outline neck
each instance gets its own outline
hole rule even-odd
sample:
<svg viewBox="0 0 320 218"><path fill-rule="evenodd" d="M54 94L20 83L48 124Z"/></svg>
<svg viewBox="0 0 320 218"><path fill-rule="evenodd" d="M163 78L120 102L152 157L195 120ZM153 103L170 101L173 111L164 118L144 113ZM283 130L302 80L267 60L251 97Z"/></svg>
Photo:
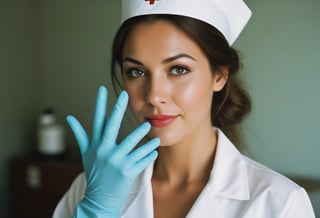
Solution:
<svg viewBox="0 0 320 218"><path fill-rule="evenodd" d="M168 183L175 186L179 186L187 184L191 182L207 181L209 178L213 163L214 159L216 145L217 141L217 137L215 133L210 126L210 128L196 132L186 138L178 144L162 147L159 148L159 157L155 164L153 179L157 179Z"/></svg>

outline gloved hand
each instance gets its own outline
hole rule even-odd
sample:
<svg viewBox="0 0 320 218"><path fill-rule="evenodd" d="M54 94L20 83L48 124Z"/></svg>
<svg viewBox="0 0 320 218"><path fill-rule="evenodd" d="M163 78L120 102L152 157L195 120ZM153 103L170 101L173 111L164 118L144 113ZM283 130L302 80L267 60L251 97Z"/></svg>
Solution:
<svg viewBox="0 0 320 218"><path fill-rule="evenodd" d="M120 212L126 201L136 177L148 166L156 159L158 154L156 150L160 143L158 138L153 139L136 149L134 148L150 130L151 126L149 123L144 123L127 136L119 145L116 141L120 127L128 102L128 96L126 92L122 91L107 122L106 117L107 89L103 86L99 88L97 99L94 119L92 140L90 141L86 132L77 119L72 116L67 116L67 121L71 128L79 145L84 169L87 182L87 185L84 197L77 206L74 217L78 218L89 217L99 217L110 218L119 217Z"/></svg>

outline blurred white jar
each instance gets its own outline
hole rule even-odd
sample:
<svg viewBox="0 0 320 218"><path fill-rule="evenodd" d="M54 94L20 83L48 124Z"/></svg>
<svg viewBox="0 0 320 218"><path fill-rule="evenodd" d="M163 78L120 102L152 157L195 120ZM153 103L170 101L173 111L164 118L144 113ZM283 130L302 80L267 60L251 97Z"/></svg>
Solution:
<svg viewBox="0 0 320 218"><path fill-rule="evenodd" d="M58 155L64 154L66 151L65 128L64 130L63 126L57 123L55 114L53 109L49 108L45 110L44 111L39 118L38 131L38 144L37 149L40 154L43 155L53 156Z"/></svg>

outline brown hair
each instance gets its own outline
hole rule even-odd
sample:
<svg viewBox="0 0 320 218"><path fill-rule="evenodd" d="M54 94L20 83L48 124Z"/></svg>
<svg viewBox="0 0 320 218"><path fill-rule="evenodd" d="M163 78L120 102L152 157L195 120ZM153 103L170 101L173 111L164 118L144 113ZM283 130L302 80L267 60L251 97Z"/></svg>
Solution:
<svg viewBox="0 0 320 218"><path fill-rule="evenodd" d="M221 129L234 144L241 145L243 142L237 123L238 125L251 110L251 102L248 94L243 88L237 75L240 69L240 62L238 52L230 46L224 36L214 27L206 23L189 17L173 15L145 15L132 18L124 22L119 29L114 39L112 51L111 74L114 87L116 89L117 85L121 87L121 80L116 72L116 68L117 66L121 68L123 46L127 37L132 29L138 24L142 22L153 22L160 19L166 20L172 23L182 30L192 39L197 43L207 57L210 63L213 72L217 72L221 66L228 67L229 71L228 81L222 90L214 94L214 99L211 111L211 118L213 125Z"/></svg>

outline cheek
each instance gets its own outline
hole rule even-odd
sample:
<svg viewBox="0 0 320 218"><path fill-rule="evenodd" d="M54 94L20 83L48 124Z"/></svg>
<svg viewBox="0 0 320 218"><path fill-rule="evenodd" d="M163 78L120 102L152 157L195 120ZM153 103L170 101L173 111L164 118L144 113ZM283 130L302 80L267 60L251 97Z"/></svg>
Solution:
<svg viewBox="0 0 320 218"><path fill-rule="evenodd" d="M181 88L175 92L179 94L179 97L175 99L180 102L180 106L182 103L184 107L187 108L198 110L200 109L201 111L212 108L211 107L211 102L213 93L210 85L200 82L197 83L193 83L183 87L179 87Z"/></svg>
<svg viewBox="0 0 320 218"><path fill-rule="evenodd" d="M127 91L129 96L129 100L128 104L130 108L134 113L135 117L136 116L136 112L138 111L141 106L140 107L142 100L142 96L141 91L137 88L136 87L124 86L125 90Z"/></svg>
<svg viewBox="0 0 320 218"><path fill-rule="evenodd" d="M128 103L131 108L134 109L135 105L137 105L138 99L139 101L138 93L135 91L130 91L128 90L129 99L129 103Z"/></svg>

